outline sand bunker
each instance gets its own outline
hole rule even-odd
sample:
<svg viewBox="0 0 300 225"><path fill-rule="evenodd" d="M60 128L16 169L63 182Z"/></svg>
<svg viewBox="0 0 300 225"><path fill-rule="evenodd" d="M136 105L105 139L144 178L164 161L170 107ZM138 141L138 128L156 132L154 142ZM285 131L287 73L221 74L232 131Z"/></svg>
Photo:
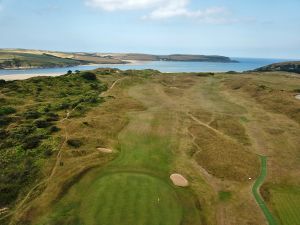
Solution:
<svg viewBox="0 0 300 225"><path fill-rule="evenodd" d="M172 181L174 185L181 187L186 187L190 184L189 183L185 177L184 177L180 174L172 174L170 177L170 178Z"/></svg>
<svg viewBox="0 0 300 225"><path fill-rule="evenodd" d="M299 94L294 97L299 100L300 100L300 94Z"/></svg>
<svg viewBox="0 0 300 225"><path fill-rule="evenodd" d="M101 151L103 153L113 153L113 150L105 148L97 148L97 150Z"/></svg>

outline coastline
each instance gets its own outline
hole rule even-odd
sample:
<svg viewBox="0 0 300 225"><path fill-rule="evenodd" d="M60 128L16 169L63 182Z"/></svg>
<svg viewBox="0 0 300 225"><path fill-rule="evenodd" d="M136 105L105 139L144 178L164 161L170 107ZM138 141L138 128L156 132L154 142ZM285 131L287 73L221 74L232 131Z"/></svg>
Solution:
<svg viewBox="0 0 300 225"><path fill-rule="evenodd" d="M28 79L34 77L49 77L53 76L52 77L64 75L63 73L43 73L45 74L41 73L43 74L16 74L2 75L0 76L0 80L10 81L15 80L23 80Z"/></svg>

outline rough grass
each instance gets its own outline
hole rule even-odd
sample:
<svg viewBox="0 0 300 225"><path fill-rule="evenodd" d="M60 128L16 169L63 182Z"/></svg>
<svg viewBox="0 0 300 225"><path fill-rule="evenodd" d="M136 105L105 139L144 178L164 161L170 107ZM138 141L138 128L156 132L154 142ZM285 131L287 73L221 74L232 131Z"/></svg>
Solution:
<svg viewBox="0 0 300 225"><path fill-rule="evenodd" d="M246 92L266 109L273 112L283 114L300 123L300 101L294 98L295 94L294 90L298 90L296 89L299 88L299 78L295 77L290 77L281 75L277 73L265 75L255 74L242 77L236 77L229 79L227 79L225 83L234 90Z"/></svg>
<svg viewBox="0 0 300 225"><path fill-rule="evenodd" d="M200 148L195 157L196 161L210 173L219 178L240 181L246 181L249 177L253 178L257 177L258 173L259 163L258 159L256 155L248 151L241 145L223 137L208 129L200 125L194 125L189 129L191 133L193 133L195 137L197 137L195 141Z"/></svg>

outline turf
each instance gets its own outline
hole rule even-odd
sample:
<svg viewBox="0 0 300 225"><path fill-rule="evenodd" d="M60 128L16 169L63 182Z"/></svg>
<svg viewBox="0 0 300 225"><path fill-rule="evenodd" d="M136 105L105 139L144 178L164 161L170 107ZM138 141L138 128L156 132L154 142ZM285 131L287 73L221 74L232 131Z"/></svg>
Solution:
<svg viewBox="0 0 300 225"><path fill-rule="evenodd" d="M148 175L135 173L125 173L120 172L116 173L108 174L99 177L95 180L87 187L80 185L76 185L72 192L57 205L55 210L51 217L37 224L70 224L72 220L72 224L100 224L107 225L130 224L161 224L172 225L179 224L182 219L183 210L175 191L167 184L164 181ZM80 197L80 203L73 202ZM87 189L82 194L82 188Z"/></svg>
<svg viewBox="0 0 300 225"><path fill-rule="evenodd" d="M276 213L282 225L292 225L299 224L300 218L300 193L299 189L292 188L286 187L288 188L275 188L275 189L271 191L272 198L272 202L276 211Z"/></svg>

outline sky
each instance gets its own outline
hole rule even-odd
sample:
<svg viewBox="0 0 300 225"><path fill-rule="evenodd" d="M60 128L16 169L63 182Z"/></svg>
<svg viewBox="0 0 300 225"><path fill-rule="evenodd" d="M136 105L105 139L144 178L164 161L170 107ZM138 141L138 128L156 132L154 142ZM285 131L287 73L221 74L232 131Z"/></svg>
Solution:
<svg viewBox="0 0 300 225"><path fill-rule="evenodd" d="M173 54L177 53L190 54L223 55L233 57L248 57L267 58L300 59L300 0L294 0L145 0L0 0L0 48L21 48L65 51L102 52L127 52L159 54Z"/></svg>

